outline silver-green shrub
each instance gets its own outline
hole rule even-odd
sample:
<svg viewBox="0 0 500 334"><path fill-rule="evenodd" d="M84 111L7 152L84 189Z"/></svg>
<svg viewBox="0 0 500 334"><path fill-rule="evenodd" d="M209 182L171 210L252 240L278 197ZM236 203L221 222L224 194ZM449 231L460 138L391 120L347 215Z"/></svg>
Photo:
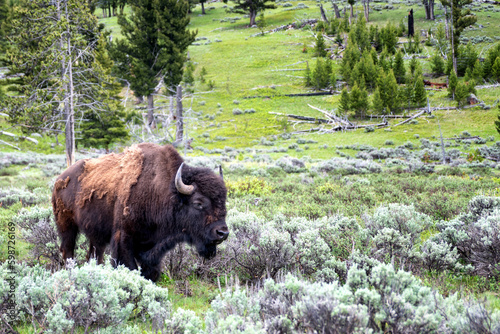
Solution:
<svg viewBox="0 0 500 334"><path fill-rule="evenodd" d="M455 295L445 298L430 288L423 285L418 278L405 271L396 271L391 265L377 264L368 271L360 267L354 266L349 270L346 283L342 285L337 282L328 283L310 282L289 274L281 281L268 279L261 290L236 288L226 290L214 300L206 318L206 331L212 333L233 333L239 330L251 333L424 333L496 333L500 328L500 312L490 312L472 298L467 306Z"/></svg>
<svg viewBox="0 0 500 334"><path fill-rule="evenodd" d="M364 215L365 224L368 235L372 238L375 252L374 257L383 262L388 258L392 264L401 266L401 268L410 268L414 265L411 260L417 258L417 245L421 242L420 235L424 230L431 226L432 222L430 217L417 211L413 205L408 206L397 204L390 204L386 206L379 207L372 216Z"/></svg>
<svg viewBox="0 0 500 334"><path fill-rule="evenodd" d="M432 239L446 243L458 251L461 261L468 265L472 265L474 273L482 276L500 278L500 197L475 196L468 204L468 211L449 221L442 221L436 225L440 233Z"/></svg>
<svg viewBox="0 0 500 334"><path fill-rule="evenodd" d="M40 267L28 268L21 271L15 295L20 320L31 323L36 331L43 330L49 333L66 333L71 332L78 327L86 330L110 327L117 328L122 327L130 317L134 316L150 322L154 331L163 328L166 319L170 317L170 303L167 298L168 291L155 285L142 277L138 271L133 271L121 266L115 269L110 266L96 265L94 261L77 268L71 260L65 269L52 273Z"/></svg>

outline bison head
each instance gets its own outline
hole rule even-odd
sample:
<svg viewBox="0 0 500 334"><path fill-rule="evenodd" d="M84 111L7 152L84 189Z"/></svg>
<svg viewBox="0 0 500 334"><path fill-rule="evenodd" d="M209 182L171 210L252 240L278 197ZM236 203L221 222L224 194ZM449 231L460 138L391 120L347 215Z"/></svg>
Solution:
<svg viewBox="0 0 500 334"><path fill-rule="evenodd" d="M226 204L227 190L221 175L215 174L212 170L205 168L195 168L186 166L184 173L183 170L184 162L182 163L177 172L175 179L175 187L179 194L180 200L180 205L179 210L175 213L177 222L181 223L186 241L194 245L201 256L208 259L214 257L216 253L216 246L228 238L229 231L225 221L226 215Z"/></svg>

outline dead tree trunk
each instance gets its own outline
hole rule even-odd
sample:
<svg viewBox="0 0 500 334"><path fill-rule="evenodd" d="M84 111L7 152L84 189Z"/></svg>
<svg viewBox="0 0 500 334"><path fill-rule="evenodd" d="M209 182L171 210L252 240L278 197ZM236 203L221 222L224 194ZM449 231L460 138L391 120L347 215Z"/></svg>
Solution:
<svg viewBox="0 0 500 334"><path fill-rule="evenodd" d="M179 144L182 142L184 129L183 128L183 116L182 95L182 87L183 86L179 85L177 86L176 99L177 104L176 109L176 135L175 142Z"/></svg>
<svg viewBox="0 0 500 334"><path fill-rule="evenodd" d="M369 0L363 0L363 2L364 14L366 22L369 22Z"/></svg>
<svg viewBox="0 0 500 334"><path fill-rule="evenodd" d="M328 25L329 23L329 22L327 18L324 10L322 4L320 4L319 9L320 7L321 16L324 22L325 21Z"/></svg>
<svg viewBox="0 0 500 334"><path fill-rule="evenodd" d="M157 126L155 125L154 110L154 101L153 94L151 94L147 96L148 108L148 113L147 120L148 126L152 129L153 129Z"/></svg>
<svg viewBox="0 0 500 334"><path fill-rule="evenodd" d="M334 1L336 0L331 0L332 4L335 14L336 19L340 19L341 17L339 9L337 4Z"/></svg>

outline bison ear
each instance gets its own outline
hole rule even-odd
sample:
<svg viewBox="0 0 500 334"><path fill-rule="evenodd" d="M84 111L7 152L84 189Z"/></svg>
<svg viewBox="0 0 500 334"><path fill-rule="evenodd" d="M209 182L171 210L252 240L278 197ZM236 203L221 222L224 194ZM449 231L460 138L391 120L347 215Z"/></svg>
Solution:
<svg viewBox="0 0 500 334"><path fill-rule="evenodd" d="M175 185L179 193L186 195L191 195L194 191L194 186L192 185L187 185L183 183L182 178L182 168L184 164L185 163L182 163L179 168L176 174L175 181Z"/></svg>
<svg viewBox="0 0 500 334"><path fill-rule="evenodd" d="M219 174L222 180L223 180L223 174L222 167L223 166L219 165Z"/></svg>

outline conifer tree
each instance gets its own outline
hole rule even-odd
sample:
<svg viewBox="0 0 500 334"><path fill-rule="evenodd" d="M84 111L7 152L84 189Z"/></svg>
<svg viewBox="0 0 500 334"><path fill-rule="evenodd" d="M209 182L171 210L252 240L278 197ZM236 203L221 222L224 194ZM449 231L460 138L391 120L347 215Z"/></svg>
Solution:
<svg viewBox="0 0 500 334"><path fill-rule="evenodd" d="M445 65L444 61L441 56L437 53L431 58L431 62L430 64L432 72L434 75L438 76L443 74L445 69Z"/></svg>
<svg viewBox="0 0 500 334"><path fill-rule="evenodd" d="M416 74L414 78L414 83L413 87L414 91L413 96L413 101L418 107L424 106L427 100L427 92L425 89L421 72Z"/></svg>
<svg viewBox="0 0 500 334"><path fill-rule="evenodd" d="M341 95L339 105L339 111L344 114L345 114L350 110L350 106L349 93L346 87L344 87L341 92Z"/></svg>
<svg viewBox="0 0 500 334"><path fill-rule="evenodd" d="M85 122L81 123L80 130L82 134L81 139L76 142L88 147L92 147L103 148L109 151L110 145L115 142L121 141L122 142L128 139L129 135L122 120L125 116L124 110L118 98L117 98L121 90L121 86L111 75L112 61L109 57L106 47L105 37L101 36L97 45L94 67L99 67L102 77L106 80L101 80L100 91L101 102L105 102L99 110L93 109L88 109L84 115Z"/></svg>
<svg viewBox="0 0 500 334"><path fill-rule="evenodd" d="M400 84L405 82L405 75L406 71L403 58L401 51L399 51L396 55L394 61L393 68L394 74L398 83Z"/></svg>
<svg viewBox="0 0 500 334"><path fill-rule="evenodd" d="M326 47L324 38L321 32L318 32L316 37L315 56L322 57L326 57L327 55Z"/></svg>
<svg viewBox="0 0 500 334"><path fill-rule="evenodd" d="M390 70L388 74L385 78L385 81L383 87L385 95L385 99L384 103L388 111L392 112L396 112L396 111L400 106L400 97L399 88L395 78L393 70Z"/></svg>
<svg viewBox="0 0 500 334"><path fill-rule="evenodd" d="M495 60L491 69L491 76L496 82L500 81L500 57L497 57Z"/></svg>
<svg viewBox="0 0 500 334"><path fill-rule="evenodd" d="M460 37L464 29L472 25L477 22L477 18L475 14L472 13L470 7L466 6L474 2L471 0L441 0L443 5L452 8L451 12L453 29L453 39L452 62L455 72L457 72L456 58L458 54L458 49L459 45Z"/></svg>
<svg viewBox="0 0 500 334"><path fill-rule="evenodd" d="M117 19L124 37L116 43L114 55L121 75L131 83L131 88L137 96L147 96L148 102L148 125L154 128L154 118L153 114L154 106L153 95L162 80L167 87L173 87L178 85L182 78L183 68L186 57L187 47L193 42L197 32L191 32L186 28L190 20L187 14L189 5L186 0L130 0L129 4L131 8L131 14L127 16L121 16Z"/></svg>
<svg viewBox="0 0 500 334"><path fill-rule="evenodd" d="M272 9L276 8L274 1L266 0L231 0L235 5L232 10L233 12L243 14L247 14L250 19L250 28L256 24L256 17L259 12L263 12L267 9ZM223 2L227 3L227 0L223 0Z"/></svg>
<svg viewBox="0 0 500 334"><path fill-rule="evenodd" d="M372 97L372 104L374 112L378 114L383 114L384 110L384 104L382 100L379 87L377 87Z"/></svg>
<svg viewBox="0 0 500 334"><path fill-rule="evenodd" d="M349 95L350 109L355 112L356 117L364 117L365 113L368 108L368 96L366 90L362 87L360 88L356 83L351 90Z"/></svg>
<svg viewBox="0 0 500 334"><path fill-rule="evenodd" d="M306 87L311 87L312 85L312 77L310 68L308 62L306 62L305 77L305 81L304 83Z"/></svg>
<svg viewBox="0 0 500 334"><path fill-rule="evenodd" d="M480 61L478 60L476 60L472 73L472 77L477 81L482 80L484 74L483 71L483 67Z"/></svg>
<svg viewBox="0 0 500 334"><path fill-rule="evenodd" d="M73 0L23 0L20 5L14 7L12 26L10 39L17 46L9 51L9 56L12 61L10 68L11 72L24 74L17 88L18 98L8 99L9 122L22 126L22 130L26 132L49 129L60 132L59 127L64 127L68 167L75 162L75 118L81 118L89 109L98 112L106 109L107 96L113 95L100 85L107 80L101 66L96 63L96 48L101 34L96 19L90 12L84 2Z"/></svg>

